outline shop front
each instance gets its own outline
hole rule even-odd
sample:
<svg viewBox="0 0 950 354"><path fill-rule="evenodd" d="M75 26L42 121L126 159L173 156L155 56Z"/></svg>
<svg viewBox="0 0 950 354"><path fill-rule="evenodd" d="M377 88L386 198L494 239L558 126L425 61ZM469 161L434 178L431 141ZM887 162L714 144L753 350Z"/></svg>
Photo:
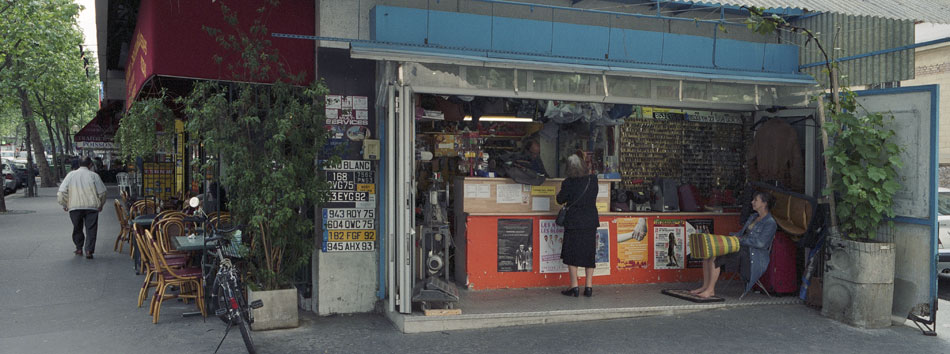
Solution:
<svg viewBox="0 0 950 354"><path fill-rule="evenodd" d="M379 297L396 323L405 323L420 309L457 310L459 294L470 300L495 289L552 290L569 284L558 249L563 230L553 222L560 207L555 201L567 156L580 152L599 175L596 285L648 285L698 282L703 277L698 260L689 255L688 235L697 232L726 234L740 230L748 184L769 181L774 188L814 201L821 187L820 134L814 107L808 100L815 80L797 73L797 53L779 44L718 41L711 51L715 69L691 67L687 48L696 38L667 39L659 65L640 65L620 60L608 62L565 54L557 57L498 50L496 41L483 51L439 48L433 41L462 40L448 36L418 38L400 31L400 18L417 23L413 10L378 7L371 11L375 41L350 43L351 59L376 61L376 102L380 143L378 201ZM772 211L788 219L779 237L792 247L779 257L792 266L782 277L791 277L795 292L799 291L795 245L816 210L787 195L784 206ZM756 135L781 121L780 140L768 141L798 155L781 176L767 175L749 164L757 158ZM546 178L543 182L505 176L504 157L525 152L531 141L538 141ZM927 272L906 270L904 276L916 290L901 302L930 303ZM448 23L435 20L435 11L428 11L430 35ZM924 258L932 246L907 245ZM927 199L926 185L912 194ZM563 43L556 37L547 37L554 49ZM807 217L799 222L794 214L807 209ZM893 311L907 314L909 307Z"/></svg>

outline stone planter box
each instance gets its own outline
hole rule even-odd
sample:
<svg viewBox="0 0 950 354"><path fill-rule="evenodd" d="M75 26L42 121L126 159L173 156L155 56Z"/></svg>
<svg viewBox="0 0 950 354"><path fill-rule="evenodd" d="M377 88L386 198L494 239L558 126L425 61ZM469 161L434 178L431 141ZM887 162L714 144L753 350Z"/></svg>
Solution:
<svg viewBox="0 0 950 354"><path fill-rule="evenodd" d="M890 326L894 289L895 247L894 243L878 242L860 242L836 237L829 238L825 251L827 257L822 296L823 300L822 315L861 328L881 328Z"/></svg>
<svg viewBox="0 0 950 354"><path fill-rule="evenodd" d="M258 309L251 309L254 321L251 325L251 329L256 331L286 328L294 328L299 326L298 313L298 298L296 288L278 290L258 291L248 290L248 303L252 302L259 299L263 301L264 306Z"/></svg>

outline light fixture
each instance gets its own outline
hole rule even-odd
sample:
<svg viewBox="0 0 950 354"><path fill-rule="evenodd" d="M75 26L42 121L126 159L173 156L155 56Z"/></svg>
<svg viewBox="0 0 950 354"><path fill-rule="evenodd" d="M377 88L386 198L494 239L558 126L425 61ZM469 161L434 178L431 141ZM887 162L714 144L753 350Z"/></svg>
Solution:
<svg viewBox="0 0 950 354"><path fill-rule="evenodd" d="M509 122L532 122L533 120L532 118L528 118L511 116L497 116L488 115L480 117L479 121L486 121ZM471 121L473 116L467 115L462 119L465 121Z"/></svg>

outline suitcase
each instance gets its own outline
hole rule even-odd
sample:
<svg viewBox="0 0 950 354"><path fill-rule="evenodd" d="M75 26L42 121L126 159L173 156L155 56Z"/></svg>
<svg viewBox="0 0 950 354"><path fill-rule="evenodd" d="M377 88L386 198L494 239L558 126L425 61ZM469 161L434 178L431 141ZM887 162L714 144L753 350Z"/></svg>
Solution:
<svg viewBox="0 0 950 354"><path fill-rule="evenodd" d="M785 232L777 231L772 244L772 249L768 268L760 279L766 290L772 293L798 293L798 286L795 257L796 249L796 245L788 236Z"/></svg>

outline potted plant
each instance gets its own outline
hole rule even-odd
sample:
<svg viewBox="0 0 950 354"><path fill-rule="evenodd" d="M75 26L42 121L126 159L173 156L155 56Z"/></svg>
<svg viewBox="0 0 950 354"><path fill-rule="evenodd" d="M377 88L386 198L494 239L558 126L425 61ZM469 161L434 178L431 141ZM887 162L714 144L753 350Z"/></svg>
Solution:
<svg viewBox="0 0 950 354"><path fill-rule="evenodd" d="M746 23L751 30L761 33L771 33L782 28L808 37L806 43L815 43L824 56L831 100L825 104L819 97L819 117L824 117L826 112L830 121L821 121L823 133L828 142L825 151L827 184L822 193L830 198L832 235L826 243L826 251L829 255L824 281L822 314L856 326L872 328L889 326L893 295L895 251L893 243L875 241L876 237L884 228L892 228L894 215L893 197L900 188L898 170L903 165L900 156L902 148L891 141L896 133L886 125L894 117L888 114L868 112L859 106L854 92L839 86L835 62L831 60L818 39L808 29L790 25L777 15L766 16L761 9L749 7L750 17Z"/></svg>

